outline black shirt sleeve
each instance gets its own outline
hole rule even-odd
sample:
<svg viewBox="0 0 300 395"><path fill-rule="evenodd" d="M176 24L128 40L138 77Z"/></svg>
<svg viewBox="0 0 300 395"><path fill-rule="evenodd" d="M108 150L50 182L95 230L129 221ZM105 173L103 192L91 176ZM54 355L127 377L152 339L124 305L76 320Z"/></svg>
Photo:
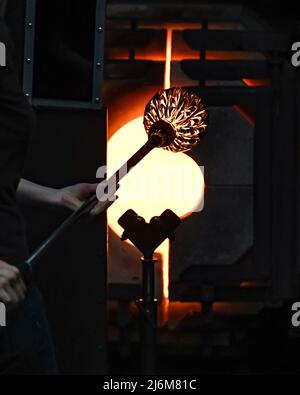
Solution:
<svg viewBox="0 0 300 395"><path fill-rule="evenodd" d="M26 247L24 225L16 200L16 191L21 177L26 155L30 135L35 123L33 111L22 91L13 59L13 45L7 29L2 19L0 17L0 41L6 46L6 66L0 68L0 259L12 264L17 264L23 261L26 257L27 251Z"/></svg>

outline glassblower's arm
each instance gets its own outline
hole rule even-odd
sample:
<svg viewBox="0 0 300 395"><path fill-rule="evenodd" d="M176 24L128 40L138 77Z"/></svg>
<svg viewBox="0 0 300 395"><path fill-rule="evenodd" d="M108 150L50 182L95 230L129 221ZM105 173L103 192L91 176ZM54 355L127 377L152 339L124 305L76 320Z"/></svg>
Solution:
<svg viewBox="0 0 300 395"><path fill-rule="evenodd" d="M98 208L97 211L99 214L107 210L114 202L114 195L110 196L107 191L111 190L115 191L119 182L126 174L125 170L126 168L128 173L132 168L144 158L149 152L160 144L161 140L158 136L152 136L124 165L107 181L105 181L105 185L107 186L114 182L115 188L110 189L108 186L105 191L106 195L105 200L99 202L97 195L95 194L90 197L59 226L33 253L26 261L17 266L26 282L30 282L32 268L55 242L60 236L83 216L92 210L97 204ZM103 205L100 209L99 206Z"/></svg>
<svg viewBox="0 0 300 395"><path fill-rule="evenodd" d="M207 126L207 113L199 96L187 90L180 88L172 88L157 93L148 103L145 110L144 121L144 125L148 136L148 140L109 180L104 181L106 188L104 202L100 196L100 204L103 204L102 213L112 204L112 200L117 186L123 177L156 147L161 147L169 150L173 152L184 152L189 150L198 143L201 138L205 135ZM96 193L89 198L61 224L55 232L24 262L18 266L25 280L30 281L32 267L37 263L44 254L55 242L60 236L84 215L99 203ZM114 191L112 196L109 196L109 191Z"/></svg>

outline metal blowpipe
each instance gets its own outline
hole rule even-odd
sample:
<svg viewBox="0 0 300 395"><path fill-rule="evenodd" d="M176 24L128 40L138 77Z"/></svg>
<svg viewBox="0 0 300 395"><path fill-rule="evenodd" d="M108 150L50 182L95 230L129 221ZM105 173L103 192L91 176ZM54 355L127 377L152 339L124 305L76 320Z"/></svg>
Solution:
<svg viewBox="0 0 300 395"><path fill-rule="evenodd" d="M200 97L193 93L185 89L179 88L171 88L171 89L160 91L150 100L145 109L144 120L144 126L148 136L148 140L118 171L104 183L108 186L112 184L118 185L122 178L155 148L163 148L175 152L186 152L195 146L202 138L206 134L207 126L208 116ZM33 267L62 234L83 216L93 208L99 201L96 194L94 194L84 202L82 206L71 214L52 234L51 236L40 245L26 261L18 266L25 279L29 279ZM101 212L103 212L112 204L111 200L112 196L108 196L107 200L102 203Z"/></svg>

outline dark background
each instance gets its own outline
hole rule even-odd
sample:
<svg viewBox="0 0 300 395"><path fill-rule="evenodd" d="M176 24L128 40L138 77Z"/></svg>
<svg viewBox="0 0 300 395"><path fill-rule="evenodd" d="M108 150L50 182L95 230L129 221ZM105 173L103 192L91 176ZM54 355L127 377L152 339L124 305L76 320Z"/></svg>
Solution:
<svg viewBox="0 0 300 395"><path fill-rule="evenodd" d="M102 239L96 237L99 224L89 225L79 225L76 229L57 245L56 251L49 255L45 262L46 269L37 271L37 279L46 297L53 329L57 342L61 364L65 372L96 372L100 362L102 371L106 371L105 332L105 286L98 291L97 277L105 282L105 255L106 251L105 228L105 219L101 218ZM213 328L216 334L233 329L232 340L234 346L225 350L221 347L212 355L206 354L205 348L191 346L192 352L176 345L167 350L160 348L159 371L170 373L299 373L298 355L300 351L300 335L290 324L292 300L286 300L282 303L265 305L256 315L229 318L218 317ZM52 109L38 109L39 131L34 143L27 169L28 176L39 182L62 186L71 182L87 180L95 167L105 162L106 132L104 125L102 135L98 134L98 122L104 124L104 114L91 114L66 111L57 112ZM248 5L277 30L290 31L295 41L300 39L299 16L294 1L289 0L284 2L262 1L242 2ZM24 0L9 0L6 18L16 44L16 55L22 77L23 53ZM64 217L57 214L33 212L28 210L28 224L30 245L33 249ZM109 355L111 372L139 372L139 344L135 345L130 356L122 359L117 345L113 344ZM188 316L183 324L182 332L196 332L200 326L204 337L212 331L212 327L204 327L200 317ZM87 123L87 115L90 120L89 127L91 139L85 141L84 152L90 151L89 162L80 156L81 139L86 137L82 127ZM81 297L80 287L82 271L87 266L92 269L86 273L83 292L87 292L88 296L87 300L78 302ZM89 353L90 360L81 361L81 357L87 349L94 350ZM152 4L157 1L137 1L136 4ZM123 1L108 1L108 4L123 3ZM101 157L95 148L101 145ZM68 277L71 266L73 279ZM177 2L164 1L171 6ZM71 135L68 130L73 130L76 138ZM98 259L102 266L94 266ZM97 302L101 302L101 309L98 310ZM61 301L57 312L57 301ZM102 252L99 260L99 248ZM85 306L89 306L87 314ZM95 348L96 342L100 348Z"/></svg>

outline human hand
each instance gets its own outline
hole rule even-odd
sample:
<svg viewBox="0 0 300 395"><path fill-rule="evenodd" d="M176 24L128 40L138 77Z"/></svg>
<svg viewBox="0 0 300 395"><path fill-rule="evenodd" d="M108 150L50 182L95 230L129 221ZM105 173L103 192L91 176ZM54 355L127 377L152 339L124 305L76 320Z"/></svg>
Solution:
<svg viewBox="0 0 300 395"><path fill-rule="evenodd" d="M16 267L10 265L5 262L0 260L0 301L10 307L14 307L23 301L25 297L26 293L26 287L24 282L19 271Z"/></svg>
<svg viewBox="0 0 300 395"><path fill-rule="evenodd" d="M67 187L57 190L57 195L56 199L59 206L67 208L73 211L77 210L88 198L96 193L97 188L98 184L81 183L71 186ZM108 200L103 202L99 202L90 210L89 214L93 216L97 216L108 208L113 204L115 200ZM114 198L117 199L117 197Z"/></svg>

